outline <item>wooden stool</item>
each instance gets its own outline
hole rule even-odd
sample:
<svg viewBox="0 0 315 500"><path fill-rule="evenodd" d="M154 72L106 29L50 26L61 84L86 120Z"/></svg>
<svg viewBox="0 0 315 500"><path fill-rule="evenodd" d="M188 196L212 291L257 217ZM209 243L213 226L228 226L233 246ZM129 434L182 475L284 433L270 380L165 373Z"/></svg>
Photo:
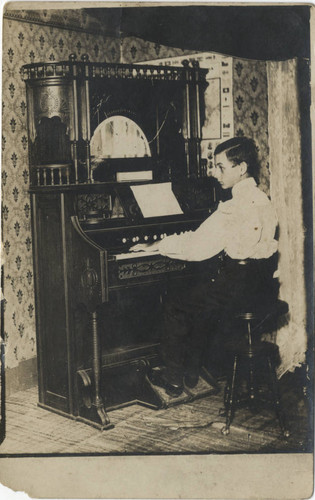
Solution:
<svg viewBox="0 0 315 500"><path fill-rule="evenodd" d="M231 368L228 373L227 384L225 388L224 402L226 413L226 423L221 431L223 435L228 435L230 431L230 426L234 416L236 406L249 402L252 406L263 400L258 390L259 377L267 372L269 385L272 395L271 400L274 406L279 422L282 433L285 437L289 437L289 432L285 426L285 421L281 406L276 371L276 366L279 359L279 350L277 344L256 339L253 334L269 321L275 324L277 319L288 312L288 303L278 300L270 306L261 307L247 311L234 311L234 318L246 324L246 335L244 339L237 341L228 342L225 346L226 352L233 360ZM238 399L237 391L240 386L240 382L245 378L248 390L245 397ZM244 377L241 376L243 371Z"/></svg>

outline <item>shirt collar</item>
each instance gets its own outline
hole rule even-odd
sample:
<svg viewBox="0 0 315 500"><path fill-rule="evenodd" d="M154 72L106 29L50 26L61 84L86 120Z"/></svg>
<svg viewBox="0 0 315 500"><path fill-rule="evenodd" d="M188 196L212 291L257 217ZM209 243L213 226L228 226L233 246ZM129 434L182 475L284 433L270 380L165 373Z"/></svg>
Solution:
<svg viewBox="0 0 315 500"><path fill-rule="evenodd" d="M237 197L242 196L242 192L244 194L247 190L253 188L257 186L257 184L254 178L252 177L248 177L243 180L240 181L232 187L232 196L233 198Z"/></svg>

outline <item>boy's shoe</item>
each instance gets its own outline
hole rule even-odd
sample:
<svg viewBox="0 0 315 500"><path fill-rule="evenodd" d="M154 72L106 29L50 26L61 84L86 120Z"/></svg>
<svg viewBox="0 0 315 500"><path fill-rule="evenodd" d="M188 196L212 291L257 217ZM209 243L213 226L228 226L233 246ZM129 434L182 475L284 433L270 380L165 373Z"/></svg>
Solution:
<svg viewBox="0 0 315 500"><path fill-rule="evenodd" d="M148 377L152 384L157 386L163 388L168 395L172 397L178 397L182 394L184 389L182 384L180 385L174 384L170 382L169 381L166 377L162 370L159 368L155 369L153 369L149 372Z"/></svg>

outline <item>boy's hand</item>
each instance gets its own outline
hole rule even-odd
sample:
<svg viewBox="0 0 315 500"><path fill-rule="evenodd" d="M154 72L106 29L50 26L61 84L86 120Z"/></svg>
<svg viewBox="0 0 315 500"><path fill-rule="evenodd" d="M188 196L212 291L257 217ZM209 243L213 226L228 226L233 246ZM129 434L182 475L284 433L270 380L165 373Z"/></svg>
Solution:
<svg viewBox="0 0 315 500"><path fill-rule="evenodd" d="M144 251L142 252L151 251L158 251L158 246L157 242L153 242L155 243L140 243L131 247L129 250L129 251L134 252L139 252Z"/></svg>
<svg viewBox="0 0 315 500"><path fill-rule="evenodd" d="M149 249L152 245L149 243L140 243L133 246L128 250L132 252L148 251Z"/></svg>

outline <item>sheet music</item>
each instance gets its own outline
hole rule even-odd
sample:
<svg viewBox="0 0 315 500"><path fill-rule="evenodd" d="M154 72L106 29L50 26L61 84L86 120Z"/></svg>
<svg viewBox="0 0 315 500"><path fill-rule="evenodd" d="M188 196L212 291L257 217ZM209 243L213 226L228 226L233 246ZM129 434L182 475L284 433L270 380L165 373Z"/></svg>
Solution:
<svg viewBox="0 0 315 500"><path fill-rule="evenodd" d="M137 186L131 186L134 195L144 217L153 217L183 214L182 210L172 190L171 183L167 182L168 183L139 185Z"/></svg>

